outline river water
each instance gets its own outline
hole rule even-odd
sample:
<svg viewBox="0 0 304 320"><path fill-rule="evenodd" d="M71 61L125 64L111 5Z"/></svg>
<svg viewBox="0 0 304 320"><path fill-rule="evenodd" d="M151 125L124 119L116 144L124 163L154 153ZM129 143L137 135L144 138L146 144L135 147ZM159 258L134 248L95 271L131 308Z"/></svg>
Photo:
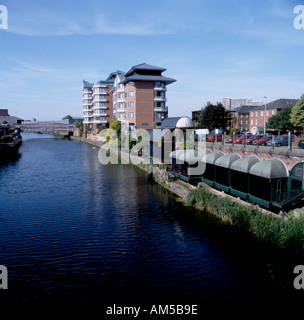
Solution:
<svg viewBox="0 0 304 320"><path fill-rule="evenodd" d="M153 304L159 301L177 303L203 303L209 301L248 301L258 296L259 299L282 296L280 281L276 277L272 259L249 239L219 226L207 217L198 218L198 213L176 201L175 197L156 184L149 182L148 176L132 165L101 165L98 161L98 150L91 145L45 135L25 134L18 161L0 166L0 265L6 266L8 273L8 290L0 290L0 302L11 301L65 301L105 301L111 303Z"/></svg>

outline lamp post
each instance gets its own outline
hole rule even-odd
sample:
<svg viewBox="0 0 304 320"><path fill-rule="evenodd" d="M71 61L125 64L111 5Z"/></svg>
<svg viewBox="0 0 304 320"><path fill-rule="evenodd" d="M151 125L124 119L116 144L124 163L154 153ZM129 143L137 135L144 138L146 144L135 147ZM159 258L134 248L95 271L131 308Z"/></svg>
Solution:
<svg viewBox="0 0 304 320"><path fill-rule="evenodd" d="M265 111L264 118L264 136L266 133L266 101L267 97L265 95L264 97L264 101L265 109L264 113Z"/></svg>

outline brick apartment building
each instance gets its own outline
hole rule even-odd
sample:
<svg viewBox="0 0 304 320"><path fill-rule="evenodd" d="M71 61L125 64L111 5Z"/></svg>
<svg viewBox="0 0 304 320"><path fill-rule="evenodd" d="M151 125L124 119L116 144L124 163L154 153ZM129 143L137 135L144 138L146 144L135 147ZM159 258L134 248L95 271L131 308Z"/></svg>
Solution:
<svg viewBox="0 0 304 320"><path fill-rule="evenodd" d="M236 108L230 111L232 118L231 124L229 129L234 128L251 132L255 131L264 132L265 112L265 105L263 106L258 105L258 106L245 105ZM266 104L266 122L272 116L277 114L284 108L289 106L293 106L297 103L298 99L279 99ZM192 120L197 121L200 110L198 111L192 111Z"/></svg>
<svg viewBox="0 0 304 320"><path fill-rule="evenodd" d="M95 85L84 81L83 92L83 107L84 127L89 126L95 135L99 124L108 127L114 117L123 122L128 123L130 130L139 129L139 128L152 129L156 126L161 125L162 120L168 117L168 108L166 105L166 97L167 85L177 80L161 75L166 69L148 64L144 63L132 67L128 72L118 71L111 73L106 80L100 81Z"/></svg>

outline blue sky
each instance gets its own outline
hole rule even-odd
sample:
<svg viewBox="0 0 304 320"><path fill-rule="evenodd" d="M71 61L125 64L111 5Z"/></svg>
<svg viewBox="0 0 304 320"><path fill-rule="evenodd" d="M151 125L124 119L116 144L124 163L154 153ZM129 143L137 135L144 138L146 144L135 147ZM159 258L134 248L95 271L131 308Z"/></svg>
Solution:
<svg viewBox="0 0 304 320"><path fill-rule="evenodd" d="M42 120L60 119L67 114L78 116L82 115L82 79L93 82L104 79L112 72L118 70L128 71L130 67L144 62L167 68L164 74L178 81L168 86L167 96L170 116L191 116L191 111L199 109L209 101L214 102L221 101L223 97L239 98L247 97L262 101L265 95L268 102L280 98L299 98L304 92L303 62L304 42L304 29L296 30L292 24L296 16L293 12L294 7L304 3L299 0L166 0L158 1L118 0L114 2L99 0L26 0L0 0L0 4L8 8L8 30L0 29L0 108L8 108L11 115L16 115L24 119L36 118Z"/></svg>

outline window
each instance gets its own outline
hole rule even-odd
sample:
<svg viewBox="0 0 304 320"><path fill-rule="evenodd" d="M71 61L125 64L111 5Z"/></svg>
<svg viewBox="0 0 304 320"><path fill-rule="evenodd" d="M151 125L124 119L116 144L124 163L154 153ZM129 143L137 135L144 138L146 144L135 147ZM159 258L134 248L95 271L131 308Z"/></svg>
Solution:
<svg viewBox="0 0 304 320"><path fill-rule="evenodd" d="M269 116L269 111L267 109L267 116Z"/></svg>
<svg viewBox="0 0 304 320"><path fill-rule="evenodd" d="M254 124L258 125L258 120L256 118L256 123Z"/></svg>
<svg viewBox="0 0 304 320"><path fill-rule="evenodd" d="M240 120L240 125L242 125L242 120Z"/></svg>
<svg viewBox="0 0 304 320"><path fill-rule="evenodd" d="M134 108L134 102L129 102L129 108Z"/></svg>
<svg viewBox="0 0 304 320"><path fill-rule="evenodd" d="M261 116L263 116L263 111L261 111Z"/></svg>
<svg viewBox="0 0 304 320"><path fill-rule="evenodd" d="M159 81L156 82L156 87L164 87L164 83L163 83Z"/></svg>
<svg viewBox="0 0 304 320"><path fill-rule="evenodd" d="M253 120L251 120L251 125L253 125Z"/></svg>
<svg viewBox="0 0 304 320"><path fill-rule="evenodd" d="M244 115L240 115L240 118L244 117L242 116Z"/></svg>
<svg viewBox="0 0 304 320"><path fill-rule="evenodd" d="M162 119L163 114L161 113L156 113L156 119Z"/></svg>
<svg viewBox="0 0 304 320"><path fill-rule="evenodd" d="M135 92L133 91L129 91L128 96L130 97L134 97L135 96Z"/></svg>
<svg viewBox="0 0 304 320"><path fill-rule="evenodd" d="M128 84L130 86L135 86L135 82L131 81L129 81Z"/></svg>
<svg viewBox="0 0 304 320"><path fill-rule="evenodd" d="M122 93L119 94L119 99L124 99L124 94Z"/></svg>
<svg viewBox="0 0 304 320"><path fill-rule="evenodd" d="M118 116L119 119L124 119L125 118L125 114L124 113L120 113Z"/></svg>
<svg viewBox="0 0 304 320"><path fill-rule="evenodd" d="M124 84L120 83L122 84L119 84L119 89L124 89Z"/></svg>
<svg viewBox="0 0 304 320"><path fill-rule="evenodd" d="M258 111L256 111L256 116L258 116Z"/></svg>
<svg viewBox="0 0 304 320"><path fill-rule="evenodd" d="M134 118L135 117L135 113L134 112L130 112L129 114L129 118Z"/></svg>
<svg viewBox="0 0 304 320"><path fill-rule="evenodd" d="M119 109L124 109L124 103L119 103Z"/></svg>
<svg viewBox="0 0 304 320"><path fill-rule="evenodd" d="M275 110L272 110L272 115L276 114L275 113Z"/></svg>
<svg viewBox="0 0 304 320"><path fill-rule="evenodd" d="M251 112L251 116L253 116L253 112Z"/></svg>

